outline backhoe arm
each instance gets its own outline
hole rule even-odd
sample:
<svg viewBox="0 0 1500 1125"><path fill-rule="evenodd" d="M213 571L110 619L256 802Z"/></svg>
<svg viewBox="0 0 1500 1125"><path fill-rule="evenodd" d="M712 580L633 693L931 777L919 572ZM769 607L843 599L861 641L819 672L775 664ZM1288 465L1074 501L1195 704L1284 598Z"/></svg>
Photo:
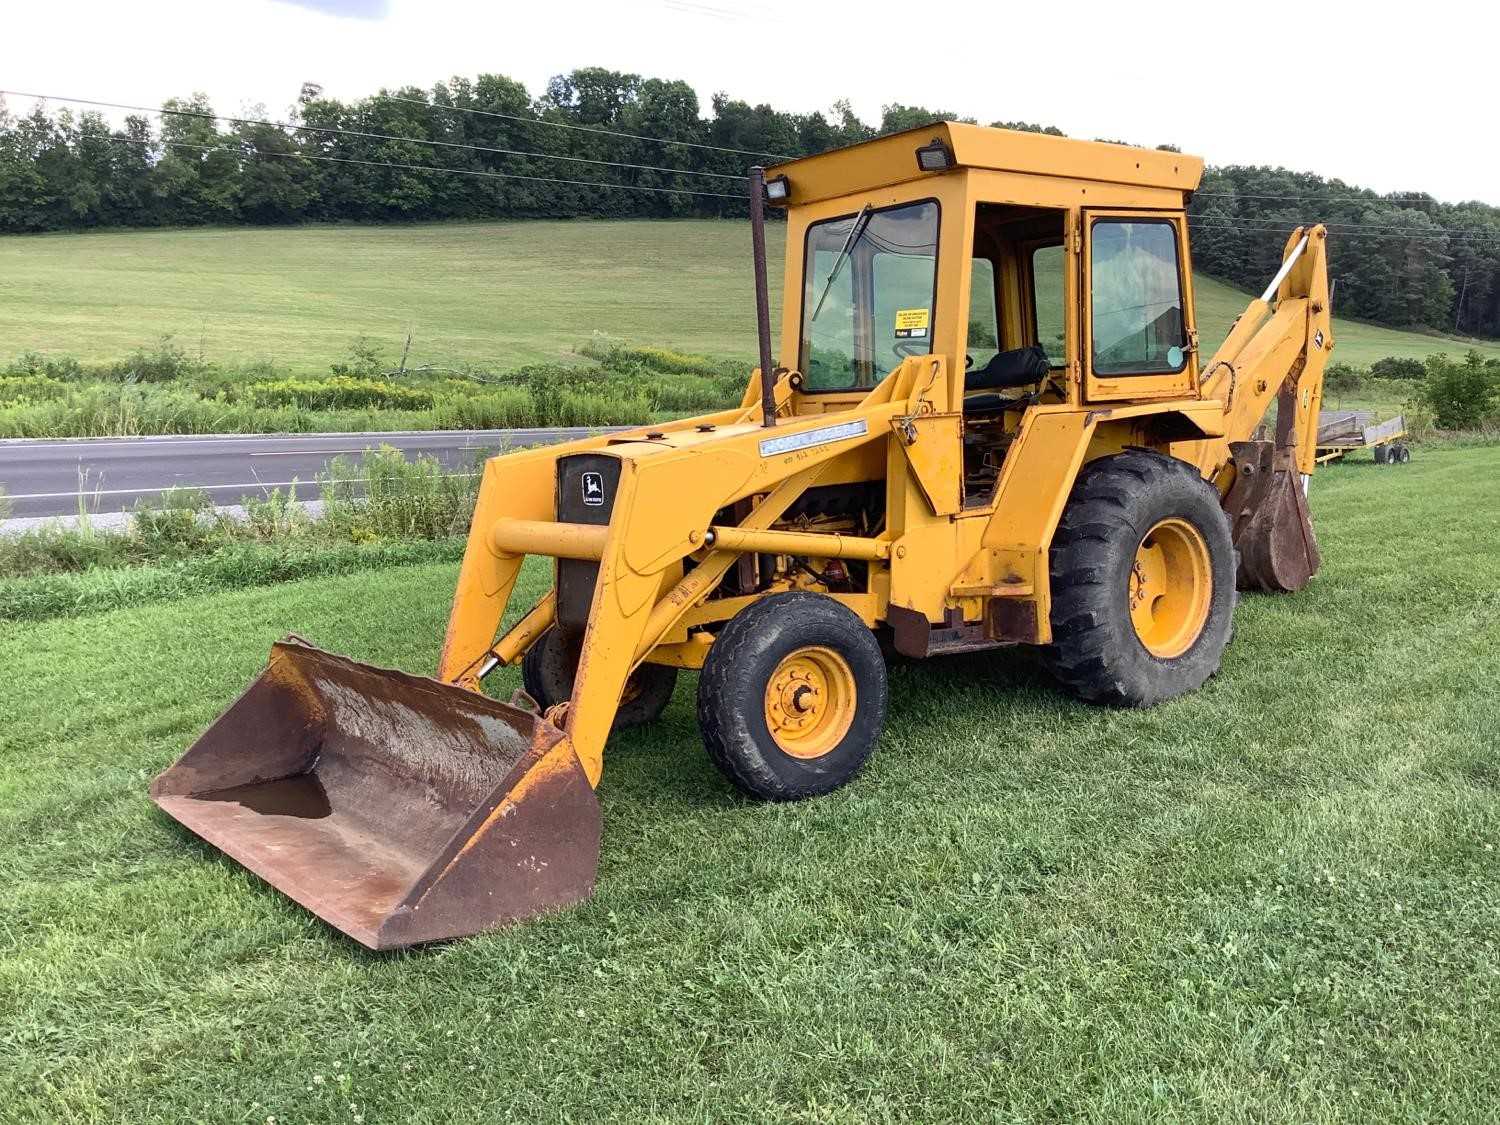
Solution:
<svg viewBox="0 0 1500 1125"><path fill-rule="evenodd" d="M1250 303L1207 366L1203 382L1203 398L1218 398L1225 406L1225 438L1198 443L1191 459L1225 493L1234 483L1232 444L1250 440L1263 420L1273 397L1278 403L1275 448L1296 470L1309 475L1316 465L1317 415L1321 399L1324 368L1333 345L1329 304L1325 227L1295 230L1287 241L1282 267L1263 295Z"/></svg>
<svg viewBox="0 0 1500 1125"><path fill-rule="evenodd" d="M1317 420L1327 357L1333 346L1329 305L1325 227L1294 230L1287 243L1281 268L1262 296L1251 302L1209 364L1202 385L1202 398L1220 400L1224 415L1224 437L1189 444L1177 451L1220 490L1240 559L1238 584L1243 588L1288 592L1303 588L1321 563L1306 501L1306 481L1316 465ZM1274 440L1253 439L1273 397L1278 402Z"/></svg>

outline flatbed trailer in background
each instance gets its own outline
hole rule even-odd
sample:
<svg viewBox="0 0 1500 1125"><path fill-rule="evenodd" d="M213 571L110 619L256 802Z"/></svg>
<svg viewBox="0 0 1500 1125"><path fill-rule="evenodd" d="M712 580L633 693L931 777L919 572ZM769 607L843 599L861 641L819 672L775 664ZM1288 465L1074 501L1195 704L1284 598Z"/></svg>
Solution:
<svg viewBox="0 0 1500 1125"><path fill-rule="evenodd" d="M1404 415L1398 415L1377 424L1373 411L1321 411L1319 415L1316 457L1319 464L1338 460L1353 450L1369 448L1377 464L1404 464L1411 460L1410 449L1403 439L1408 435Z"/></svg>

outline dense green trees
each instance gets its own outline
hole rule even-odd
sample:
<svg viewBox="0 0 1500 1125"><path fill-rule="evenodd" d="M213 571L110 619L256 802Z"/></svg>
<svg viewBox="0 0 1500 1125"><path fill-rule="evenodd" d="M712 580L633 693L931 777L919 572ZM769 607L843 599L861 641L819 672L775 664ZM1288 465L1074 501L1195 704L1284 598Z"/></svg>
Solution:
<svg viewBox="0 0 1500 1125"><path fill-rule="evenodd" d="M1335 309L1345 315L1400 326L1422 326L1486 336L1500 335L1500 209L1478 203L1442 204L1421 193L1379 194L1309 174L1262 167L1210 167L1190 206L1195 265L1208 273L1256 289L1275 271L1289 230L1302 223L1323 222L1329 225L1331 273L1336 282Z"/></svg>
<svg viewBox="0 0 1500 1125"><path fill-rule="evenodd" d="M821 151L954 114L898 104L886 106L878 126L866 125L844 101L824 113L790 114L716 94L705 114L689 84L584 67L552 79L538 97L505 76L458 77L429 89L401 88L346 104L307 86L287 115L245 110L240 121L217 117L204 96L168 100L155 133L147 116L130 116L114 128L97 112L11 114L0 98L0 232L239 222L265 224L341 220L376 222L442 218L739 215L748 164ZM1381 195L1309 174L1268 167L1210 168L1191 205L1197 268L1255 289L1275 271L1288 230L1304 220L1329 222L1339 312L1385 323L1500 336L1500 209L1477 203L1443 205L1422 194ZM1054 127L1002 121L995 125L1061 135Z"/></svg>

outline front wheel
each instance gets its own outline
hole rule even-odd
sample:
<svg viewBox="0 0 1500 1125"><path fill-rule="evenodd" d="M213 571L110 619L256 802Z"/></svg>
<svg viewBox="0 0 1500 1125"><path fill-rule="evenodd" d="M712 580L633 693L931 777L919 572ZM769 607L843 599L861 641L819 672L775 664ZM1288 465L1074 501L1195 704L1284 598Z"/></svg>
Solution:
<svg viewBox="0 0 1500 1125"><path fill-rule="evenodd" d="M698 715L702 736L711 760L742 793L764 800L794 800L828 793L849 781L868 760L883 726L887 696L886 670L876 638L859 617L834 599L807 591L771 595L744 608L724 626L709 651L699 680Z"/></svg>
<svg viewBox="0 0 1500 1125"><path fill-rule="evenodd" d="M1081 472L1052 543L1051 562L1053 644L1046 650L1046 663L1066 688L1085 700L1127 707L1146 707L1198 688L1217 670L1232 630L1236 565L1229 524L1216 491L1186 462L1144 450L1132 450L1093 462Z"/></svg>
<svg viewBox="0 0 1500 1125"><path fill-rule="evenodd" d="M523 656L522 673L524 689L545 710L572 697L578 657L556 626L550 626L532 645ZM677 669L668 666L641 664L627 680L612 726L614 731L648 724L656 720L670 702L677 680Z"/></svg>

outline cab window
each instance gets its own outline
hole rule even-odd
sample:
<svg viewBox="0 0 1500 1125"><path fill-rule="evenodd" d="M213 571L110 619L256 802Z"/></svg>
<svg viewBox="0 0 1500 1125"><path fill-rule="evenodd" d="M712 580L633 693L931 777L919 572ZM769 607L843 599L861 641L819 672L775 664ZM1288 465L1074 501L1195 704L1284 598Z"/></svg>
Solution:
<svg viewBox="0 0 1500 1125"><path fill-rule="evenodd" d="M1059 368L1065 366L1065 254L1062 245L1036 247L1031 256L1031 275L1037 342L1045 350L1050 367Z"/></svg>
<svg viewBox="0 0 1500 1125"><path fill-rule="evenodd" d="M1092 365L1095 375L1167 374L1182 371L1186 362L1186 341L1177 235L1173 224L1159 220L1097 220L1091 225L1091 277Z"/></svg>
<svg viewBox="0 0 1500 1125"><path fill-rule="evenodd" d="M932 350L939 209L937 202L927 201L827 220L810 226L805 245L800 363L806 391L837 391L870 388L909 356L928 354Z"/></svg>
<svg viewBox="0 0 1500 1125"><path fill-rule="evenodd" d="M975 257L971 264L971 290L967 340L967 353L975 367L979 367L988 363L1000 351L1000 330L996 302L995 268L989 259Z"/></svg>

